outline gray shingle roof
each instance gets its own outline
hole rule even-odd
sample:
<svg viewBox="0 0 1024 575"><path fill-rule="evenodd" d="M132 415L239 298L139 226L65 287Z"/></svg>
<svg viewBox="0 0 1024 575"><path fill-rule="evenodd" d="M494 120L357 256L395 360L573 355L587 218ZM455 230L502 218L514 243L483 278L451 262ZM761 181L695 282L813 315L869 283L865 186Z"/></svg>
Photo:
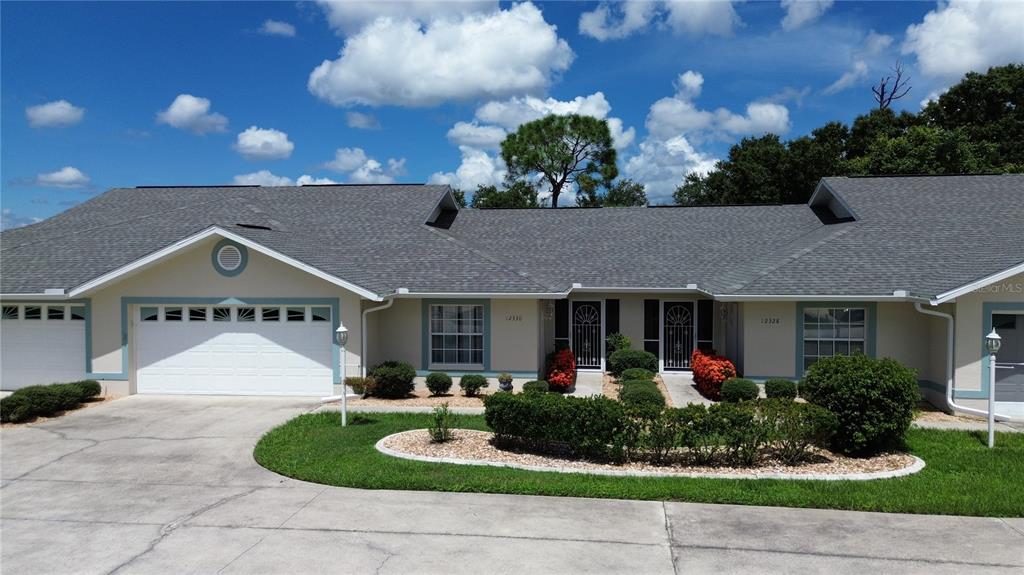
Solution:
<svg viewBox="0 0 1024 575"><path fill-rule="evenodd" d="M895 289L931 297L1024 262L1024 175L878 178L827 178L823 184L841 197L857 216L854 222L824 224L807 205L674 208L622 208L541 210L461 210L448 229L433 228L423 223L449 188L422 185L115 189L38 224L6 231L0 237L1 293L39 293L48 288L72 288L215 224L383 296L403 287L415 292L508 293L565 292L576 282L588 287L677 289L692 284L716 294L757 295L891 295ZM241 223L268 226L270 231L237 226Z"/></svg>

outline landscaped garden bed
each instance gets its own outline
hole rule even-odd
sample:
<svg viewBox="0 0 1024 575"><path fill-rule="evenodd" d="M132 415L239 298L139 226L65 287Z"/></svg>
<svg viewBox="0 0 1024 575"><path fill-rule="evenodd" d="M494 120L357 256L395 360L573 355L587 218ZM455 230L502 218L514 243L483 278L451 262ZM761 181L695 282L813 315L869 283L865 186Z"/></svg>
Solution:
<svg viewBox="0 0 1024 575"><path fill-rule="evenodd" d="M101 403L109 399L100 396L102 389L98 382L91 380L85 380L69 383L56 383L48 385L34 385L18 389L8 396L0 400L0 420L4 427L34 423L62 416L67 412Z"/></svg>
<svg viewBox="0 0 1024 575"><path fill-rule="evenodd" d="M426 428L389 435L376 444L377 449L388 455L424 461L470 465L492 465L534 470L630 476L808 479L836 479L859 480L895 477L917 472L924 468L923 462L914 456L904 453L886 453L867 458L853 458L821 449L812 449L810 458L793 466L766 459L751 467L700 466L678 463L666 465L656 465L643 461L636 461L619 464L603 463L581 459L569 459L514 449L500 449L493 444L494 434L486 431L455 429L451 440L440 443L433 440Z"/></svg>
<svg viewBox="0 0 1024 575"><path fill-rule="evenodd" d="M321 484L357 488L496 493L675 501L860 510L871 511L1009 517L1024 517L1024 499L1017 496L1024 473L1024 433L997 433L996 448L989 450L981 433L911 428L905 435L906 453L919 457L928 464L921 472L905 477L872 481L838 481L664 477L617 477L586 473L556 473L477 465L458 465L407 460L385 455L374 447L381 439L396 433L429 427L433 423L430 413L380 413L351 415L348 427L341 427L336 411L302 415L268 432L257 444L254 454L260 465L288 477ZM461 415L458 428L489 431L482 415Z"/></svg>

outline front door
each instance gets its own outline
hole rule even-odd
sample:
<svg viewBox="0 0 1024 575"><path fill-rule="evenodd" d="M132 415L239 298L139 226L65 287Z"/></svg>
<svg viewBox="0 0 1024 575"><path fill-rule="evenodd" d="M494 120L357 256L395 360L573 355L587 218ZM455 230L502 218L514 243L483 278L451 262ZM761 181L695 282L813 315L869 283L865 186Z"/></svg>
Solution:
<svg viewBox="0 0 1024 575"><path fill-rule="evenodd" d="M995 399L999 402L1024 402L1024 314L998 314L993 314L993 326L1001 338L1002 344L996 358L995 391Z"/></svg>
<svg viewBox="0 0 1024 575"><path fill-rule="evenodd" d="M689 369L691 356L695 345L694 328L694 302L665 302L663 308L663 346L664 369L669 371Z"/></svg>
<svg viewBox="0 0 1024 575"><path fill-rule="evenodd" d="M578 369L602 369L604 342L602 326L602 305L600 301L572 301L571 306L571 345L575 354Z"/></svg>

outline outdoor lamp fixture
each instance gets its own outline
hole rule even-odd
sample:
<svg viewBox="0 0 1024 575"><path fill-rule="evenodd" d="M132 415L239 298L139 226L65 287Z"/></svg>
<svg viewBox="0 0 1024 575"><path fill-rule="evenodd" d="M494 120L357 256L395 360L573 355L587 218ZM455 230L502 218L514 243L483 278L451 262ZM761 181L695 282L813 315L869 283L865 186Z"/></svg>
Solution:
<svg viewBox="0 0 1024 575"><path fill-rule="evenodd" d="M335 332L336 340L340 348L340 356L342 384L341 403L341 422L342 426L347 426L347 399L348 391L345 383L345 372L344 374L346 352L345 354L345 347L348 340L348 329L339 321L339 325Z"/></svg>
<svg viewBox="0 0 1024 575"><path fill-rule="evenodd" d="M989 354L989 377L988 416L988 448L994 447L995 404L996 355L1001 347L1001 338L993 327L991 332L985 338L985 348Z"/></svg>

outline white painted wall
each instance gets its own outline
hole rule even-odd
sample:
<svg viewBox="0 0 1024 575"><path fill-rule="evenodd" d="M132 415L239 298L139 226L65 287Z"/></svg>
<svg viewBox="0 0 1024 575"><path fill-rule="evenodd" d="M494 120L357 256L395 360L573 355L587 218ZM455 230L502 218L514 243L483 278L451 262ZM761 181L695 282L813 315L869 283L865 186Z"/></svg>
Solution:
<svg viewBox="0 0 1024 575"><path fill-rule="evenodd" d="M741 315L742 327L742 373L753 377L766 378L774 377L793 378L796 374L795 356L796 320L796 302L743 302ZM773 323L776 318L779 323Z"/></svg>

